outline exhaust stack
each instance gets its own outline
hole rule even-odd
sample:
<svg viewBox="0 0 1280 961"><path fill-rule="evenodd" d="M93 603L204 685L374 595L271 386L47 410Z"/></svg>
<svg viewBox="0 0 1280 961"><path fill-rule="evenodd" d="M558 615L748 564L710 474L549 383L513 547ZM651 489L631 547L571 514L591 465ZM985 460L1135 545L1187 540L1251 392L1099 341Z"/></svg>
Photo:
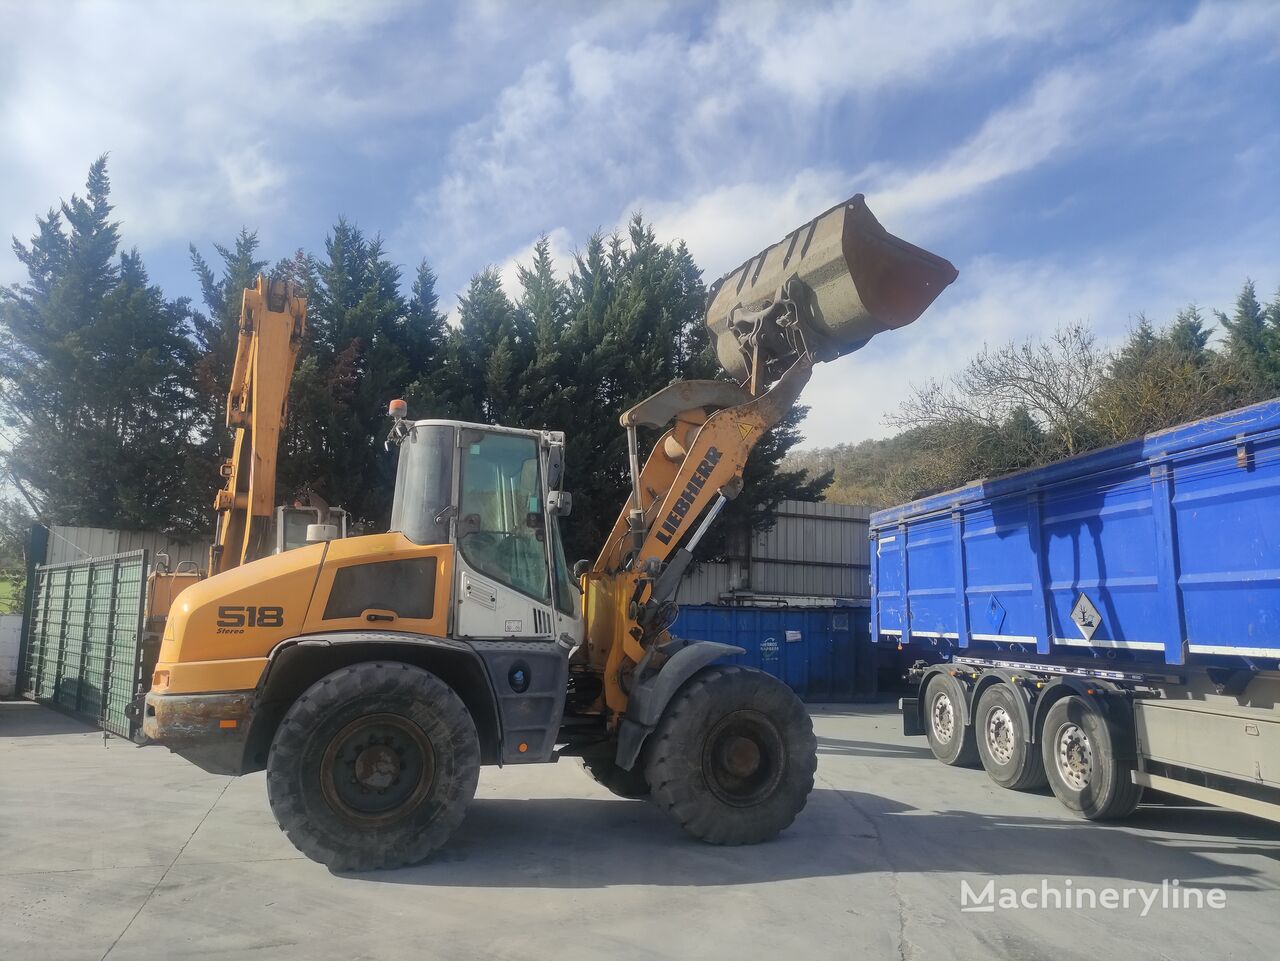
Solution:
<svg viewBox="0 0 1280 961"><path fill-rule="evenodd" d="M795 230L712 285L706 320L720 363L732 377L758 393L806 353L815 361L830 361L859 349L877 333L906 326L914 321L959 274L951 262L889 234L869 210L862 194L857 194Z"/></svg>

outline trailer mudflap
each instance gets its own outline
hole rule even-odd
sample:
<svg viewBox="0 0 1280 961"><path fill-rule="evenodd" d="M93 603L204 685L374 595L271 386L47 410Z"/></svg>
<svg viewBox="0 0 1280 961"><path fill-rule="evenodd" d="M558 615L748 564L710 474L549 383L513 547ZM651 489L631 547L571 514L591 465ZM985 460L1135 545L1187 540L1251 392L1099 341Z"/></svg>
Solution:
<svg viewBox="0 0 1280 961"><path fill-rule="evenodd" d="M903 736L923 736L926 732L920 717L918 698L913 697L909 698L900 698L898 704L903 723Z"/></svg>

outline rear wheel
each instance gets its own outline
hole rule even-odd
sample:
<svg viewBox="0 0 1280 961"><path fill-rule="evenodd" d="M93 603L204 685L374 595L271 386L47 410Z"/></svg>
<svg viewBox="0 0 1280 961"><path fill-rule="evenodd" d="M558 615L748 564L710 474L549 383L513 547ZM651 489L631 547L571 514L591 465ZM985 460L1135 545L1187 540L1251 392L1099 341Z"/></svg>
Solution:
<svg viewBox="0 0 1280 961"><path fill-rule="evenodd" d="M332 673L309 688L287 711L273 742L267 765L268 796L275 819L299 851L335 870L361 871L402 866L420 861L445 842L461 822L476 788L480 763L478 736L467 708L447 684L429 672L400 662L357 664Z"/></svg>
<svg viewBox="0 0 1280 961"><path fill-rule="evenodd" d="M1052 791L1063 805L1090 820L1116 819L1129 815L1141 801L1142 787L1132 782L1133 761L1117 757L1116 733L1106 717L1080 696L1067 696L1051 705L1045 720L1041 745L1044 765Z"/></svg>
<svg viewBox="0 0 1280 961"><path fill-rule="evenodd" d="M965 724L963 693L959 682L944 674L933 674L925 689L925 731L932 754L942 763L954 766L972 766L980 761L973 726Z"/></svg>
<svg viewBox="0 0 1280 961"><path fill-rule="evenodd" d="M669 703L649 746L646 773L654 801L690 834L709 843L730 845L754 843L770 839L791 824L804 805L813 786L816 767L816 741L808 712L794 693L777 679L759 671L730 666L707 668L693 677Z"/></svg>
<svg viewBox="0 0 1280 961"><path fill-rule="evenodd" d="M974 725L977 746L983 767L995 783L1012 790L1022 790L1042 786L1046 780L1044 765L1039 747L1029 741L1018 692L1006 682L999 682L987 688L979 699Z"/></svg>

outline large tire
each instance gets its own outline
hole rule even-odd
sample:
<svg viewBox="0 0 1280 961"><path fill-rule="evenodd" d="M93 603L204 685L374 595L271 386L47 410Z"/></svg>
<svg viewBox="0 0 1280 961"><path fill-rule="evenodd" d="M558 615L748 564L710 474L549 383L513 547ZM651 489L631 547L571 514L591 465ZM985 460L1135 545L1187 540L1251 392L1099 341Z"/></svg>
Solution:
<svg viewBox="0 0 1280 961"><path fill-rule="evenodd" d="M930 748L936 759L950 766L975 766L980 760L973 726L964 723L963 691L959 682L945 674L933 674L926 687L924 701L924 726Z"/></svg>
<svg viewBox="0 0 1280 961"><path fill-rule="evenodd" d="M813 787L817 761L816 742L809 714L796 695L776 678L759 671L734 666L706 668L691 678L669 703L648 745L646 775L655 803L691 835L712 844L733 845L763 842L789 826L804 806Z"/></svg>
<svg viewBox="0 0 1280 961"><path fill-rule="evenodd" d="M447 684L427 671L399 662L365 662L338 670L312 685L288 710L275 736L266 766L270 807L280 827L303 854L338 871L367 871L417 863L445 843L461 822L477 785L480 761L479 743L474 723L465 705Z"/></svg>
<svg viewBox="0 0 1280 961"><path fill-rule="evenodd" d="M1043 761L1053 793L1064 806L1088 820L1109 820L1127 816L1136 808L1142 797L1142 787L1131 782L1136 763L1117 757L1117 734L1111 721L1082 697L1073 695L1062 698L1050 707L1044 723L1041 746Z"/></svg>
<svg viewBox="0 0 1280 961"><path fill-rule="evenodd" d="M1017 692L1008 682L998 682L984 690L979 699L973 726L982 766L997 784L1010 790L1024 790L1042 786L1047 782L1040 746L1030 742Z"/></svg>
<svg viewBox="0 0 1280 961"><path fill-rule="evenodd" d="M648 798L651 792L641 761L637 761L630 771L620 768L612 755L590 755L580 758L584 770L594 781L618 797L630 800L639 800Z"/></svg>

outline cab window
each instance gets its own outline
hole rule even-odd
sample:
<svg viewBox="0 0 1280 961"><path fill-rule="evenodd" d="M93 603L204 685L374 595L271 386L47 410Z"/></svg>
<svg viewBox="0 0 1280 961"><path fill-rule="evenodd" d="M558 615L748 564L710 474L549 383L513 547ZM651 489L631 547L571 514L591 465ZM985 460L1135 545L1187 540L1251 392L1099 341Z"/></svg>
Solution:
<svg viewBox="0 0 1280 961"><path fill-rule="evenodd" d="M462 436L460 499L457 532L458 549L471 568L545 603L551 599L546 530L538 448L533 438L464 429Z"/></svg>

